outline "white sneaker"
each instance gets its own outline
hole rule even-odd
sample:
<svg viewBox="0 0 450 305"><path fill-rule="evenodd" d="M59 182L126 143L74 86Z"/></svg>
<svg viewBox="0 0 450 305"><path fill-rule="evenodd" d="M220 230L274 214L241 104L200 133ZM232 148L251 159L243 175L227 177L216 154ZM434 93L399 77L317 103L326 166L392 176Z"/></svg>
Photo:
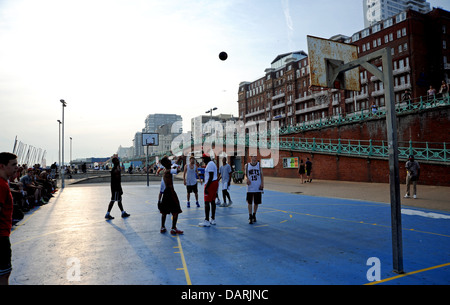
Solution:
<svg viewBox="0 0 450 305"><path fill-rule="evenodd" d="M216 221L213 219L211 219L210 224L212 225L216 225Z"/></svg>
<svg viewBox="0 0 450 305"><path fill-rule="evenodd" d="M415 195L412 196L414 197L412 198L417 199L417 196Z"/></svg>
<svg viewBox="0 0 450 305"><path fill-rule="evenodd" d="M232 205L233 203L230 199L229 202L227 206L228 207Z"/></svg>
<svg viewBox="0 0 450 305"><path fill-rule="evenodd" d="M204 227L210 227L211 224L210 223L208 220L203 220L200 224L199 222L199 226Z"/></svg>
<svg viewBox="0 0 450 305"><path fill-rule="evenodd" d="M409 198L411 197L407 194L403 197L405 198Z"/></svg>

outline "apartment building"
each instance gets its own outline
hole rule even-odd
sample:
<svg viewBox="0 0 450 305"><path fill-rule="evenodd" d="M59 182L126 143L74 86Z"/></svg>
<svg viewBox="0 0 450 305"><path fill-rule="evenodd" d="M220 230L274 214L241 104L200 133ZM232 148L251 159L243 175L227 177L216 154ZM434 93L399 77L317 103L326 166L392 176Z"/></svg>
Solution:
<svg viewBox="0 0 450 305"><path fill-rule="evenodd" d="M424 14L431 11L431 7L429 3L425 0L363 0L364 26L367 27L371 26L380 21L387 19L400 13L406 10L411 9Z"/></svg>
<svg viewBox="0 0 450 305"><path fill-rule="evenodd" d="M239 119L245 121L278 120L281 127L286 126L295 126L345 115L352 112L368 110L373 102L379 107L384 107L384 84L364 69L360 67L361 91L357 92L334 89L324 89L316 92L310 89L308 56L303 50L279 55L271 62L271 67L265 70L265 75L251 82L240 82L238 94L238 107ZM355 33L351 37L340 35L332 36L333 40L354 44L358 46L359 55L363 56L382 48L390 47L392 52L395 95L396 102L401 102L405 90L410 90L414 99L424 95L431 84L438 92L441 81L449 79L450 67L447 61L450 56L448 41L450 41L450 12L438 9L425 14L410 9ZM381 60L372 63L381 67Z"/></svg>

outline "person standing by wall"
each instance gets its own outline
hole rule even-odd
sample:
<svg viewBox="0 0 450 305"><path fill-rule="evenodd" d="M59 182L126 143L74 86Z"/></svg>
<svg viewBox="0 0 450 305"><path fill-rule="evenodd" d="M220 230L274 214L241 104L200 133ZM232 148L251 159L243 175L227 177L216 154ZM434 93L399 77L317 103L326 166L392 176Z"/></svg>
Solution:
<svg viewBox="0 0 450 305"><path fill-rule="evenodd" d="M420 166L418 162L414 160L414 156L410 155L405 167L406 167L407 172L406 183L407 189L406 194L403 198L410 198L410 188L411 182L413 185L413 194L414 192L413 198L416 199L417 197L417 182L419 178L420 174Z"/></svg>
<svg viewBox="0 0 450 305"><path fill-rule="evenodd" d="M304 161L303 163L303 159L300 160L299 171L299 173L301 180L302 185L304 182L305 166Z"/></svg>
<svg viewBox="0 0 450 305"><path fill-rule="evenodd" d="M312 163L309 158L307 158L306 165L306 178L307 176L306 182L310 182L311 184L312 180L311 175L312 167Z"/></svg>

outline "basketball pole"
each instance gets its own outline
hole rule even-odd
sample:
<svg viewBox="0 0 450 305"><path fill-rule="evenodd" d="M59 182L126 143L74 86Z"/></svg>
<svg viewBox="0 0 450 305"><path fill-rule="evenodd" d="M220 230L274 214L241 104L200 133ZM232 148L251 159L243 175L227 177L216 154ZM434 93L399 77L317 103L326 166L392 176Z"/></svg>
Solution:
<svg viewBox="0 0 450 305"><path fill-rule="evenodd" d="M345 64L340 61L333 59L326 59L328 76L327 81L329 88L334 88L334 82L338 79L342 82L346 79L343 77L345 72L361 66L367 70L381 81L383 82L385 90L386 120L388 143L388 147L390 178L390 192L391 214L393 261L393 271L400 274L404 273L403 268L402 226L401 221L401 206L400 193L399 170L397 123L396 117L395 104L394 85L392 67L392 61L391 48L387 47L352 61ZM379 58L382 58L382 71L369 62Z"/></svg>

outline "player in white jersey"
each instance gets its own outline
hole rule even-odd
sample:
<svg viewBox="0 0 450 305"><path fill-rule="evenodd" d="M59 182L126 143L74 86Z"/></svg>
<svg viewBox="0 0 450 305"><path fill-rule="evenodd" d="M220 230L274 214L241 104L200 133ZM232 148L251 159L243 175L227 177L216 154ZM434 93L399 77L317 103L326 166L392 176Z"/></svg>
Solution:
<svg viewBox="0 0 450 305"><path fill-rule="evenodd" d="M248 204L249 218L249 224L252 224L256 222L256 214L258 207L258 205L262 203L262 194L264 187L264 181L262 169L257 159L256 154L251 157L251 162L245 165L245 175L247 178L247 195L246 199Z"/></svg>

